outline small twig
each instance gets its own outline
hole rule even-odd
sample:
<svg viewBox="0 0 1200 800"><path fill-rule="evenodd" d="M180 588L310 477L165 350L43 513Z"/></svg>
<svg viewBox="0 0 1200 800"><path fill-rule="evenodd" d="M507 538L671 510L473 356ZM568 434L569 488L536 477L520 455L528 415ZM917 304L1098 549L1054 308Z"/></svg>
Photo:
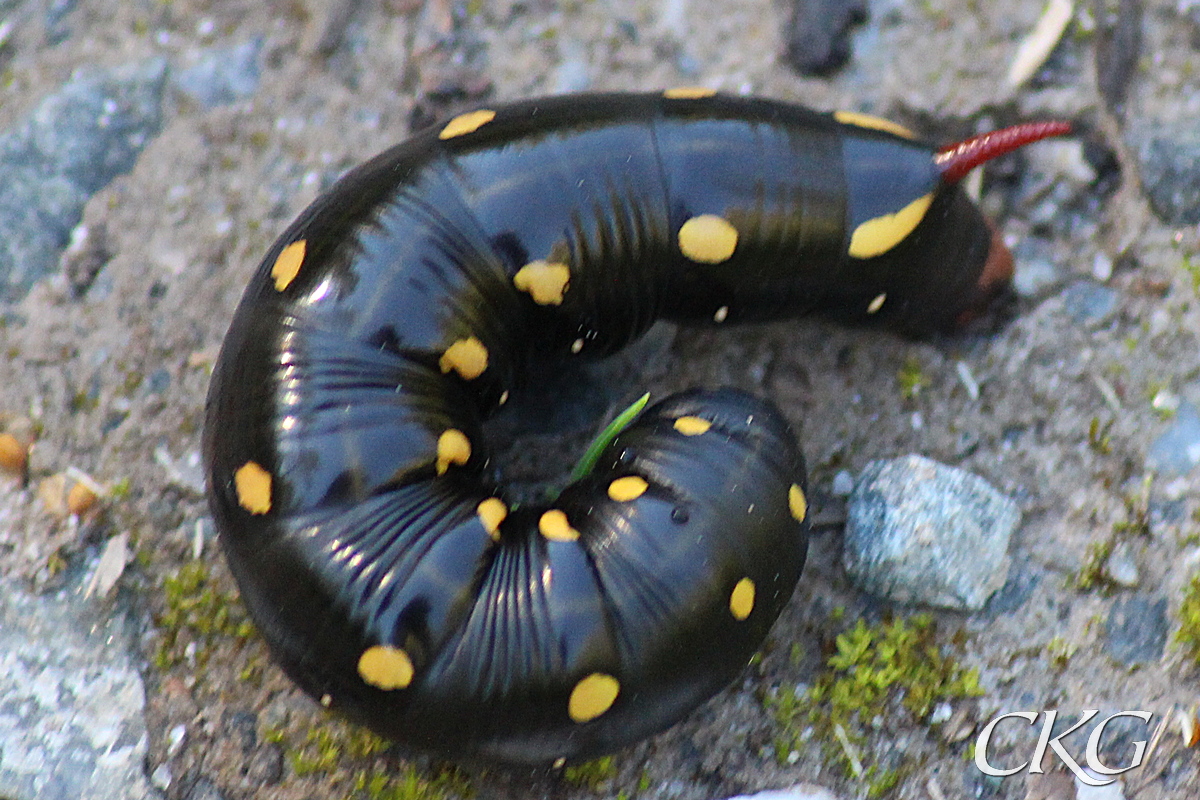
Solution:
<svg viewBox="0 0 1200 800"><path fill-rule="evenodd" d="M1074 5L1072 0L1050 0L1032 31L1022 41L1012 62L1006 79L1007 86L1011 89L1016 89L1028 80L1040 69L1059 42L1074 13Z"/></svg>
<svg viewBox="0 0 1200 800"><path fill-rule="evenodd" d="M818 530L844 527L847 521L847 512L844 504L825 505L810 513L807 519L811 529Z"/></svg>
<svg viewBox="0 0 1200 800"><path fill-rule="evenodd" d="M849 762L855 778L859 779L862 777L864 770L855 748L849 740L845 730L840 723L834 723L833 727L835 736L842 748Z"/></svg>
<svg viewBox="0 0 1200 800"><path fill-rule="evenodd" d="M1116 392L1110 383L1102 377L1093 373L1090 376L1094 384L1102 396L1106 404L1115 412L1121 412L1121 402Z"/></svg>
<svg viewBox="0 0 1200 800"><path fill-rule="evenodd" d="M66 475L77 483L81 484L86 487L94 494L99 497L104 497L108 495L108 489L89 475L77 467L72 466L68 466L65 471Z"/></svg>
<svg viewBox="0 0 1200 800"><path fill-rule="evenodd" d="M315 48L316 53L324 58L333 54L343 42L346 31L355 14L362 4L362 0L339 0L332 4L328 11L318 39Z"/></svg>
<svg viewBox="0 0 1200 800"><path fill-rule="evenodd" d="M1149 742L1142 761L1143 778L1137 786L1128 786L1128 796L1132 797L1140 792L1159 777L1161 771L1151 774L1147 774L1147 769L1160 743L1177 711L1177 707L1173 707L1170 711L1162 717Z"/></svg>

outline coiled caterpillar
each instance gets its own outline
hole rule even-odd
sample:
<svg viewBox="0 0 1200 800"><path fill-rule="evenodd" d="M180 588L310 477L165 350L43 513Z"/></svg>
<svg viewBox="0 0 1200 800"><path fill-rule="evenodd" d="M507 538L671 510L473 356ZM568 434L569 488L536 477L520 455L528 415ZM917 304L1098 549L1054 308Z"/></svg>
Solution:
<svg viewBox="0 0 1200 800"><path fill-rule="evenodd" d="M997 235L954 182L985 159L1066 128L1057 124L1017 126L936 153L896 124L853 113L828 115L777 102L688 89L655 94L602 94L532 100L467 113L394 147L352 171L300 215L267 254L242 299L216 366L208 400L205 452L211 506L230 565L254 618L283 668L307 693L401 743L450 755L536 763L609 752L673 723L731 680L753 654L792 592L806 557L804 462L788 423L768 404L735 390L691 391L659 402L614 435L587 474L548 505L514 507L490 480L481 424L505 402L533 356L612 353L662 318L735 322L821 311L917 333L955 326L1007 284L1013 264Z"/></svg>

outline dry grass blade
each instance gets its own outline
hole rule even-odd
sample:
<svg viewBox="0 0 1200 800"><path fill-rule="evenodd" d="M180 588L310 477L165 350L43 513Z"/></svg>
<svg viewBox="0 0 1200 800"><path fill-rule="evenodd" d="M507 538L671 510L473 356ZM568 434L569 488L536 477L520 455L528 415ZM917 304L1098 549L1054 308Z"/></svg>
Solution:
<svg viewBox="0 0 1200 800"><path fill-rule="evenodd" d="M1060 40L1074 13L1074 0L1050 0L1031 33L1022 41L1012 62L1005 81L1009 87L1015 89L1031 78L1044 63Z"/></svg>

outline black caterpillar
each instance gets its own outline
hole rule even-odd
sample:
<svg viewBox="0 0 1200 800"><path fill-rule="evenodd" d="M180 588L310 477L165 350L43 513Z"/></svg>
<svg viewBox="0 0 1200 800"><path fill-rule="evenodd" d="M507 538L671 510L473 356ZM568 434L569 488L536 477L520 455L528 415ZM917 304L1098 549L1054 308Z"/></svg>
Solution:
<svg viewBox="0 0 1200 800"><path fill-rule="evenodd" d="M208 399L205 452L211 506L227 556L252 615L285 671L313 697L405 745L453 756L537 763L606 753L668 726L731 681L749 660L794 590L806 553L805 472L794 434L774 407L737 390L689 391L655 404L615 434L586 473L548 506L512 508L491 481L481 423L505 403L533 355L608 354L639 336L658 318L728 322L774 318L817 310L851 320L877 319L910 334L954 327L1007 284L1013 266L1003 243L955 183L977 163L1065 128L1061 123L1017 126L936 152L896 124L854 113L823 114L778 102L685 89L655 94L602 94L532 100L466 113L399 145L352 171L302 213L267 254L240 303L216 367Z"/></svg>

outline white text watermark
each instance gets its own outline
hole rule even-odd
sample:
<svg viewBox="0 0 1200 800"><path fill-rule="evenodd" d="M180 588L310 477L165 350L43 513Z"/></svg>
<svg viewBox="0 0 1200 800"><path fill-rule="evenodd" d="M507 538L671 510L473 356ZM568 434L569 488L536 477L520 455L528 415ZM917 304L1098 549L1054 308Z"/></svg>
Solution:
<svg viewBox="0 0 1200 800"><path fill-rule="evenodd" d="M1088 737L1081 764L1066 748L1061 740L1093 720L1100 712L1094 709L1084 711L1081 720L1057 735L1052 734L1058 711L1019 711L1007 713L993 719L983 728L976 741L974 760L978 769L989 776L1006 777L1026 770L1031 773L1042 773L1044 758L1048 749L1053 752L1081 783L1091 786L1104 786L1115 782L1115 777L1140 766L1145 756L1147 741L1134 741L1132 759L1125 766L1114 766L1103 763L1099 753L1102 738L1109 723L1121 717L1137 718L1148 726L1153 715L1147 711L1121 711L1102 720L1097 724ZM1003 768L993 765L988 759L988 751L995 728L1004 720L1021 719L1031 726L1036 725L1039 717L1043 717L1041 731L1029 760L1015 767Z"/></svg>

